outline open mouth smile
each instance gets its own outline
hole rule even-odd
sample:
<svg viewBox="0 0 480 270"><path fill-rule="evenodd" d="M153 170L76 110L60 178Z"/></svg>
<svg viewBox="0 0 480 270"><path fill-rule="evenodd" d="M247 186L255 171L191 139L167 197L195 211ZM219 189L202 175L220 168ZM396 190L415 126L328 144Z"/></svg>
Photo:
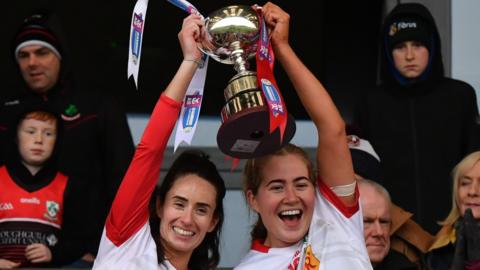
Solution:
<svg viewBox="0 0 480 270"><path fill-rule="evenodd" d="M279 218L283 220L284 221L291 221L298 220L302 217L303 211L299 209L294 209L290 210L286 210L282 211L278 214Z"/></svg>
<svg viewBox="0 0 480 270"><path fill-rule="evenodd" d="M175 226L173 226L173 231L178 234L182 236L193 236L194 234L194 232L186 230L183 229Z"/></svg>

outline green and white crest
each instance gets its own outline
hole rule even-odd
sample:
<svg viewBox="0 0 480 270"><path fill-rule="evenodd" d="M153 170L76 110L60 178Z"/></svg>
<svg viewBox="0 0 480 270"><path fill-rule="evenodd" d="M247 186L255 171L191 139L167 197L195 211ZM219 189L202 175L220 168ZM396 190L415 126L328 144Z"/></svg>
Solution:
<svg viewBox="0 0 480 270"><path fill-rule="evenodd" d="M60 210L60 207L58 203L54 201L46 201L46 204L47 212L45 215L46 218L53 221L57 220L57 215Z"/></svg>

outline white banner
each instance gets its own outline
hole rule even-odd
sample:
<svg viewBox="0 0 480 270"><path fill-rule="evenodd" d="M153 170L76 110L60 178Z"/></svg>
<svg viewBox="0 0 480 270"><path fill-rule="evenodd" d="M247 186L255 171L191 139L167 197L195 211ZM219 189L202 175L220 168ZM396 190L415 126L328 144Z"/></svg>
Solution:
<svg viewBox="0 0 480 270"><path fill-rule="evenodd" d="M138 88L138 73L140 65L142 42L143 38L143 34L148 3L148 0L138 0L134 8L132 16L130 32L129 50L128 61L128 73L127 78L133 77L135 84L136 88Z"/></svg>
<svg viewBox="0 0 480 270"><path fill-rule="evenodd" d="M179 118L177 123L174 146L174 153L179 145L183 142L190 145L197 126L201 108L208 64L208 56L204 55L203 59L188 87Z"/></svg>

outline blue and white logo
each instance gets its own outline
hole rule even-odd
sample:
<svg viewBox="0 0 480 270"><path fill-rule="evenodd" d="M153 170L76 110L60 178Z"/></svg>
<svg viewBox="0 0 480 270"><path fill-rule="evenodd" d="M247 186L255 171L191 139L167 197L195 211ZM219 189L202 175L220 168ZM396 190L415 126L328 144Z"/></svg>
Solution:
<svg viewBox="0 0 480 270"><path fill-rule="evenodd" d="M259 56L261 60L267 59L270 62L272 62L272 58L270 56L268 48L269 46L269 41L268 32L265 23L265 22L262 18L261 25L261 36L259 52Z"/></svg>
<svg viewBox="0 0 480 270"><path fill-rule="evenodd" d="M132 60L134 64L137 64L140 53L141 48L142 36L144 21L142 13L139 14L135 13L134 16L132 23L132 28L131 47L132 55L133 59Z"/></svg>
<svg viewBox="0 0 480 270"><path fill-rule="evenodd" d="M274 85L268 80L266 79L261 79L263 93L266 98L270 108L274 116L276 117L280 114L284 115L284 111L283 106L281 102L280 96Z"/></svg>
<svg viewBox="0 0 480 270"><path fill-rule="evenodd" d="M187 95L185 99L185 101L184 108L185 108L182 121L182 126L185 132L187 132L191 130L196 124L198 120L200 112L201 107L202 95L200 95L198 91L191 95Z"/></svg>

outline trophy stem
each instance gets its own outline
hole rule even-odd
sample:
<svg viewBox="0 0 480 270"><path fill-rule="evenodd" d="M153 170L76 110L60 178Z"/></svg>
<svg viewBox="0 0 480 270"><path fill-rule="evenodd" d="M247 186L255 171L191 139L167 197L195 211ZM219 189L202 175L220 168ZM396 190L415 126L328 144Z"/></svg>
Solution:
<svg viewBox="0 0 480 270"><path fill-rule="evenodd" d="M239 73L243 73L247 71L248 65L247 67L248 63L245 59L244 56L244 51L241 47L239 41L235 41L230 44L230 49L232 50L231 57L231 58L234 62L234 69Z"/></svg>

